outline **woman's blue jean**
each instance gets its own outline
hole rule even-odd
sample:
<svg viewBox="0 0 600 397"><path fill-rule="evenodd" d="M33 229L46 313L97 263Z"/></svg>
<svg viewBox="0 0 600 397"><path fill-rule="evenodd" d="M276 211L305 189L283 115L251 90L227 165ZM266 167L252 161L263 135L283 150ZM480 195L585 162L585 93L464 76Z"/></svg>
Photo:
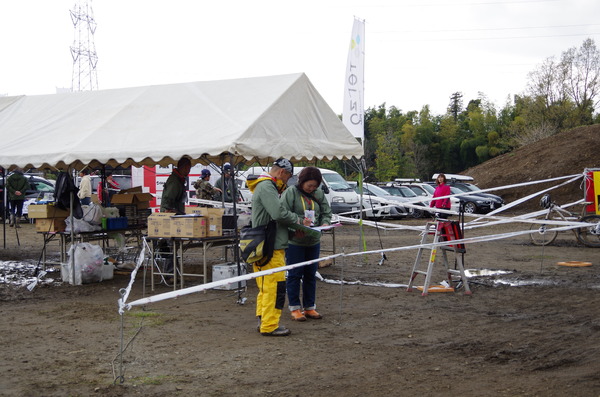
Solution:
<svg viewBox="0 0 600 397"><path fill-rule="evenodd" d="M301 309L310 310L316 309L316 274L318 267L318 262L289 270L287 278L287 292L290 311ZM310 260L319 258L320 250L320 243L309 247L290 244L286 250L286 264L290 265ZM302 286L302 305L300 299L300 286Z"/></svg>

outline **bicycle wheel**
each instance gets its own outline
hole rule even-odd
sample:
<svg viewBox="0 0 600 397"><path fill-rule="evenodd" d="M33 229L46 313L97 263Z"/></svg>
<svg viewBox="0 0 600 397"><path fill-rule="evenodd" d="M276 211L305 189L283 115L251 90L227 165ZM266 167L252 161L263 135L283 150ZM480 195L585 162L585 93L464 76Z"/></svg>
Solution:
<svg viewBox="0 0 600 397"><path fill-rule="evenodd" d="M588 215L580 219L581 222L584 222L594 224L594 226L579 228L576 231L577 239L583 244L589 247L600 247L600 215Z"/></svg>
<svg viewBox="0 0 600 397"><path fill-rule="evenodd" d="M534 245L541 246L545 246L551 244L556 238L559 232L553 231L548 230L549 226L542 224L532 224L530 230L533 232L529 234L531 241Z"/></svg>

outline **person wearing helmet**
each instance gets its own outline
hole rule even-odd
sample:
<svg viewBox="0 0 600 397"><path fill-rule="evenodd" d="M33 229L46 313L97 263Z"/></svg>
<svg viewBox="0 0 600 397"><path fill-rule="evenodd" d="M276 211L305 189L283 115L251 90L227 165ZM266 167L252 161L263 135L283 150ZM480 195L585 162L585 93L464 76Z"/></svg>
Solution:
<svg viewBox="0 0 600 397"><path fill-rule="evenodd" d="M217 194L222 193L222 190L218 188L212 186L209 181L211 174L210 170L206 169L202 169L200 179L194 183L194 187L196 190L196 197L200 199L207 200L214 200L214 198ZM207 206L207 204L197 204L200 206Z"/></svg>
<svg viewBox="0 0 600 397"><path fill-rule="evenodd" d="M220 178L215 182L215 187L220 189L221 193L217 195L216 200L222 200L226 202L233 202L233 193L234 189L233 185L234 181L234 171L230 163L225 163L223 167L224 172ZM239 202L240 196L240 192L236 188L236 195Z"/></svg>
<svg viewBox="0 0 600 397"><path fill-rule="evenodd" d="M252 199L252 227L264 226L273 221L277 223L273 255L269 261L259 266L256 262L252 265L254 272L273 269L285 266L285 250L288 245L289 234L287 228L297 225L310 226L310 220L285 208L280 201L280 196L286 188L288 180L293 176L293 165L288 159L280 158L274 162L269 172L261 175L257 178L248 181L248 187L253 194ZM256 301L256 315L259 321L258 330L263 336L287 336L292 332L285 327L278 325L285 302L286 288L286 278L284 272L276 272L256 278L258 293Z"/></svg>

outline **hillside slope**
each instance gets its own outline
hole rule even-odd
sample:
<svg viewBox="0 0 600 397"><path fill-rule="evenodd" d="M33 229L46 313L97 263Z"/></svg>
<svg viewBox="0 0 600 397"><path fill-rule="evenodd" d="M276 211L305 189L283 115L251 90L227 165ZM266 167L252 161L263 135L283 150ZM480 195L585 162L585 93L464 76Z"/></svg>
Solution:
<svg viewBox="0 0 600 397"><path fill-rule="evenodd" d="M473 176L478 187L485 188L503 186L523 182L539 180L582 173L585 168L600 168L600 124L575 128L558 134L492 159L484 163L466 170L462 174ZM551 191L552 199L561 204L574 201L583 198L583 188L579 181ZM509 202L559 183L551 182L542 184L504 190L496 192ZM538 208L539 197L518 207L518 209L534 209Z"/></svg>

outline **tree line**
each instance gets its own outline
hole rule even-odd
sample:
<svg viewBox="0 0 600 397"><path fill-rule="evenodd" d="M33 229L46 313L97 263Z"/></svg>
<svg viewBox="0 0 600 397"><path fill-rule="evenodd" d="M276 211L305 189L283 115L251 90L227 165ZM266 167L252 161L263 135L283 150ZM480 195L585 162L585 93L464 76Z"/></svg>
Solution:
<svg viewBox="0 0 600 397"><path fill-rule="evenodd" d="M600 123L600 116L596 111L600 86L600 54L594 41L589 37L581 45L564 51L559 58L553 57L548 58L528 75L528 83L524 93L508 99L505 105L499 109L480 92L477 98L465 101L461 92L451 93L446 114L440 115L432 114L427 104L421 110L404 112L394 106L386 107L385 103L375 108L368 108L365 112L365 176L371 181L388 181L398 177L414 177L428 180L434 172L457 173L499 155L573 127ZM318 166L335 168L348 176L357 171L347 169L347 165L340 162L329 165L323 164Z"/></svg>

